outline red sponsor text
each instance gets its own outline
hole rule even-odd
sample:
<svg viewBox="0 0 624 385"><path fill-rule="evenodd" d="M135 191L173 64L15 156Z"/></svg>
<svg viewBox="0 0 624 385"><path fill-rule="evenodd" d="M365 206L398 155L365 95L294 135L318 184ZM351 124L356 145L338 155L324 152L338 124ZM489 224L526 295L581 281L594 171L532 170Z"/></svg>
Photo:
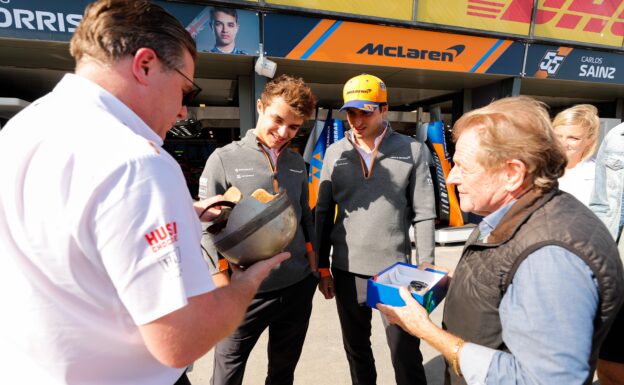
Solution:
<svg viewBox="0 0 624 385"><path fill-rule="evenodd" d="M155 252L175 243L178 239L177 225L175 221L164 225L160 226L152 231L144 235L145 238L148 244L151 248L153 252Z"/></svg>
<svg viewBox="0 0 624 385"><path fill-rule="evenodd" d="M563 0L544 0L536 12L535 25L541 25L552 23L557 28L600 34L609 32L615 36L624 36L624 10L618 11L624 2L624 0L605 0L601 1L587 0L574 0L570 2ZM467 0L466 14L473 17L504 20L528 24L531 20L533 0L490 1L484 0Z"/></svg>

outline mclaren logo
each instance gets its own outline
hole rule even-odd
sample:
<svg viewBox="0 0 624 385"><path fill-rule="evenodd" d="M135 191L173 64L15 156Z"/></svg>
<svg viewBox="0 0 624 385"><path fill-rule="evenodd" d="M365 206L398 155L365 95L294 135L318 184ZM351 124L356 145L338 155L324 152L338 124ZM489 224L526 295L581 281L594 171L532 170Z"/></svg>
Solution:
<svg viewBox="0 0 624 385"><path fill-rule="evenodd" d="M437 61L453 62L455 58L459 56L465 49L465 45L457 45L447 48L443 51L439 51L406 47L400 45L398 46L393 46L381 44L368 43L357 52L358 54L377 55L382 56L404 58Z"/></svg>

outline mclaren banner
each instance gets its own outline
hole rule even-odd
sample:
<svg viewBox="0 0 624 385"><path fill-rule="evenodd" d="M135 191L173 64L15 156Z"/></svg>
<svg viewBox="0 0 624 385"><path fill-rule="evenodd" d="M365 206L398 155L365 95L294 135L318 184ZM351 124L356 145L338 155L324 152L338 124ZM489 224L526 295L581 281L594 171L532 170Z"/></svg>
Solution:
<svg viewBox="0 0 624 385"><path fill-rule="evenodd" d="M622 47L624 40L624 0L538 0L534 23L534 36L612 46ZM417 21L523 35L529 34L533 8L533 0L422 0L418 2Z"/></svg>
<svg viewBox="0 0 624 385"><path fill-rule="evenodd" d="M620 54L587 50L575 48L544 45L531 45L529 49L526 68L528 76L543 78L597 82L619 84L624 84L624 54Z"/></svg>
<svg viewBox="0 0 624 385"><path fill-rule="evenodd" d="M447 71L517 75L521 72L524 45L507 40L401 28L325 19L308 18L286 15L270 14L265 17L265 45L268 55L293 59L426 69Z"/></svg>

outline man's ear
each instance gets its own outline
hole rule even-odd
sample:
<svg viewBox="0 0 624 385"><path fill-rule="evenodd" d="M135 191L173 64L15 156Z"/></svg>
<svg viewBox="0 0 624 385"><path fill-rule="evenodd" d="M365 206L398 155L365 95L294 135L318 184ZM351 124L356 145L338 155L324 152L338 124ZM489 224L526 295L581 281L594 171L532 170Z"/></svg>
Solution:
<svg viewBox="0 0 624 385"><path fill-rule="evenodd" d="M257 99L256 108L257 106L257 111L258 115L261 115L264 107L262 102L261 99Z"/></svg>
<svg viewBox="0 0 624 385"><path fill-rule="evenodd" d="M386 116L388 112L388 105L386 104L381 106L380 105L379 110L383 120L386 120Z"/></svg>
<svg viewBox="0 0 624 385"><path fill-rule="evenodd" d="M139 48L133 58L132 65L132 72L134 76L140 84L147 84L149 81L149 77L152 71L154 70L158 60L158 58L154 50L150 48Z"/></svg>
<svg viewBox="0 0 624 385"><path fill-rule="evenodd" d="M517 159L513 159L505 161L505 175L504 173L505 181L505 185L506 189L510 192L515 192L524 190L524 186L526 181L526 172L527 174L526 166L523 162Z"/></svg>

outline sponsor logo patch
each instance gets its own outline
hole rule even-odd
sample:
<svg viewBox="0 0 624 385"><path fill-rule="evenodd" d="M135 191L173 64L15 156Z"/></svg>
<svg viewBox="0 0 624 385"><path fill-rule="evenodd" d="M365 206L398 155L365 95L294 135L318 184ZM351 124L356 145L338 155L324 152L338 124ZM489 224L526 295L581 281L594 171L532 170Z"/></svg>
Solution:
<svg viewBox="0 0 624 385"><path fill-rule="evenodd" d="M350 90L346 92L347 95L354 94L359 94L363 93L367 94L371 92L373 90L369 88L370 89L360 89Z"/></svg>
<svg viewBox="0 0 624 385"><path fill-rule="evenodd" d="M254 169L252 168L235 168L234 170L236 173L236 179L241 179L246 178L253 177L256 175L248 172L253 172Z"/></svg>
<svg viewBox="0 0 624 385"><path fill-rule="evenodd" d="M144 235L145 238L153 253L157 252L162 249L177 242L178 238L177 224L174 220L173 222L160 226L152 231Z"/></svg>
<svg viewBox="0 0 624 385"><path fill-rule="evenodd" d="M174 276L179 277L181 274L181 258L179 254L179 248L174 248L176 249L159 257L158 261L161 267L168 273Z"/></svg>

